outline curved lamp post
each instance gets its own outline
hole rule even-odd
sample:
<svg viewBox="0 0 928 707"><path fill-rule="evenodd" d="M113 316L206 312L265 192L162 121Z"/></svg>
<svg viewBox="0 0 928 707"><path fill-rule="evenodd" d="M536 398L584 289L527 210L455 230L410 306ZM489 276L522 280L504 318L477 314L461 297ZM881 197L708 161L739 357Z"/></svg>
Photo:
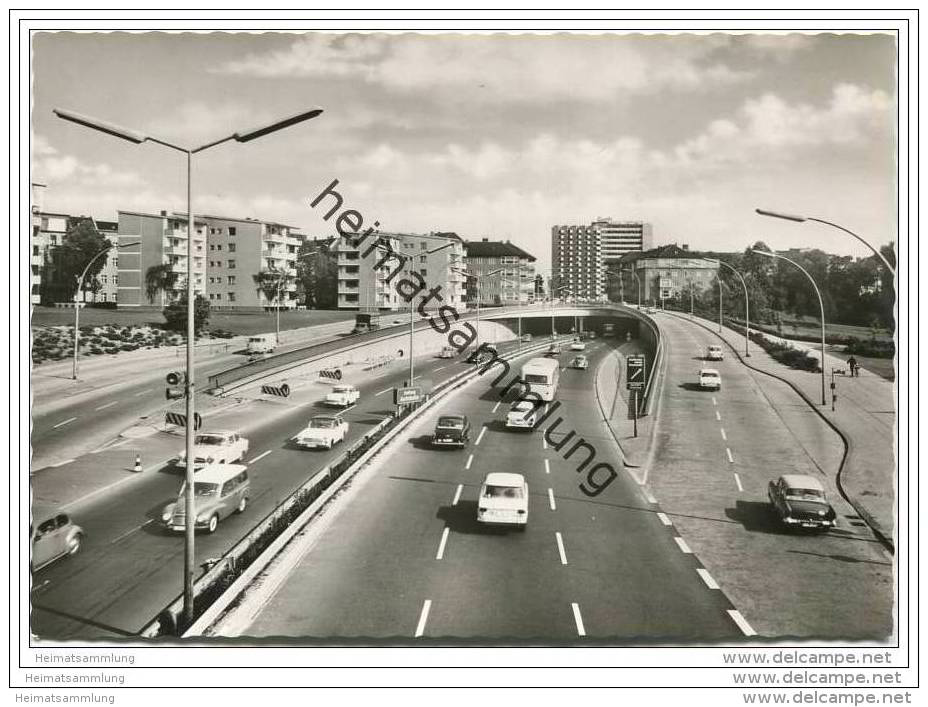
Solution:
<svg viewBox="0 0 928 707"><path fill-rule="evenodd" d="M825 320L823 302L819 288L809 273L800 265L796 262L786 257L779 254L761 250L751 249L751 252L768 257L776 258L784 260L790 263L802 271L812 284L817 296L820 305L821 323L821 359L820 363L821 375L821 390L822 406L826 405L825 378Z"/></svg>
<svg viewBox="0 0 928 707"><path fill-rule="evenodd" d="M144 133L118 126L92 117L61 109L53 109L53 113L59 118L76 124L138 145L147 142L154 143L186 155L187 191L187 299L186 381L185 385L186 407L185 444L187 461L185 479L185 545L183 615L184 624L189 627L194 621L194 604L193 579L195 568L194 535L195 517L193 446L194 434L194 339L195 333L194 308L194 245L195 222L192 210L192 155L229 141L245 143L318 116L323 110L317 108L295 114L266 125L235 133L194 148L183 147Z"/></svg>
<svg viewBox="0 0 928 707"><path fill-rule="evenodd" d="M827 225L842 231L850 235L865 245L876 255L880 258L889 271L895 277L895 270L882 253L863 238L857 234L844 227L832 222L819 218L788 214L756 208L754 211L760 215L797 222L811 221Z"/></svg>
<svg viewBox="0 0 928 707"><path fill-rule="evenodd" d="M721 260L705 258L706 261L717 265L724 266L737 275L742 284L745 300L745 356L750 358L749 347L750 324L749 315L749 302L748 291L746 286L746 282L743 276L739 271L729 264Z"/></svg>

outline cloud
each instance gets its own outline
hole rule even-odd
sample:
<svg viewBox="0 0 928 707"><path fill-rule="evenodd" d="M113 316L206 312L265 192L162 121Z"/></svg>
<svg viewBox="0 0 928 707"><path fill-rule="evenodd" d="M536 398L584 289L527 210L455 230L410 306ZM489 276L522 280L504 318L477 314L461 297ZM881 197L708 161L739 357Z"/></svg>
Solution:
<svg viewBox="0 0 928 707"><path fill-rule="evenodd" d="M652 93L667 89L693 91L742 82L752 75L711 60L710 55L725 39L713 36L569 35L356 35L312 34L295 41L287 48L266 53L255 53L210 69L215 73L271 78L348 78L399 91L410 92L432 90L452 98L465 89L469 99L515 101L578 100L608 103L623 93Z"/></svg>

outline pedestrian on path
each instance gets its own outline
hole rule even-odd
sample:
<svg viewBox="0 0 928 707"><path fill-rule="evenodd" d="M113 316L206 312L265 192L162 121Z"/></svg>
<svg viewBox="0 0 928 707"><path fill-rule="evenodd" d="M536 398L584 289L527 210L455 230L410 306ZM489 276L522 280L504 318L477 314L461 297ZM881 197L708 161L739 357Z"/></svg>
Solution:
<svg viewBox="0 0 928 707"><path fill-rule="evenodd" d="M850 371L852 377L859 377L859 366L857 362L855 357L851 356L847 361Z"/></svg>

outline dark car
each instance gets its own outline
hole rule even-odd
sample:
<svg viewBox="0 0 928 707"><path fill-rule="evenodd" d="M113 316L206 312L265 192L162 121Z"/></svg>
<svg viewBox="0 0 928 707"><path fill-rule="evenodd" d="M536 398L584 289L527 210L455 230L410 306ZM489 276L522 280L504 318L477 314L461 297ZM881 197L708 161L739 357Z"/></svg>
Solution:
<svg viewBox="0 0 928 707"><path fill-rule="evenodd" d="M837 525L836 514L826 498L824 489L820 481L814 477L807 475L791 474L782 476L775 481L770 482L768 488L768 496L773 507L782 522L790 527L820 530L826 530Z"/></svg>
<svg viewBox="0 0 928 707"><path fill-rule="evenodd" d="M498 355L498 351L495 346L488 344L483 344L471 353L466 359L466 363L475 364L481 364L486 363L493 359L494 356Z"/></svg>
<svg viewBox="0 0 928 707"><path fill-rule="evenodd" d="M547 350L544 355L547 357L556 357L560 355L561 351L560 345L557 343L552 343Z"/></svg>
<svg viewBox="0 0 928 707"><path fill-rule="evenodd" d="M443 415L438 418L432 440L433 446L448 446L464 448L469 443L470 435L470 425L467 417L463 415Z"/></svg>

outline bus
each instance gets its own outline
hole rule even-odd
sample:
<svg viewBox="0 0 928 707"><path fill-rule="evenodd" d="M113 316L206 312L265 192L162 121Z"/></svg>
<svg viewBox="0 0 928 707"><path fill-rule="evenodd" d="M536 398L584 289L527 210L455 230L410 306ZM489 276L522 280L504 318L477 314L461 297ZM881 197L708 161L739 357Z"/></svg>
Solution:
<svg viewBox="0 0 928 707"><path fill-rule="evenodd" d="M536 394L544 401L553 401L559 381L560 367L559 361L555 358L532 358L522 367L521 379L524 385L523 395L530 392Z"/></svg>

